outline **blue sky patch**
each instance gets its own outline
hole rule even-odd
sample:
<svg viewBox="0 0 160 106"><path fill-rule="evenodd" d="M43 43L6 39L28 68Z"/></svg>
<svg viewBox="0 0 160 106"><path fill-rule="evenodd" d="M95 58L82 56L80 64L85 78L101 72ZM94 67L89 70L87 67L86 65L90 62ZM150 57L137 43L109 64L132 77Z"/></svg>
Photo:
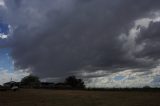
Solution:
<svg viewBox="0 0 160 106"><path fill-rule="evenodd" d="M8 34L9 31L8 24L0 23L0 33L7 34Z"/></svg>
<svg viewBox="0 0 160 106"><path fill-rule="evenodd" d="M8 55L10 55L11 49L6 47L6 45L8 40L6 39L0 39L0 70L7 70L11 72L11 70L12 72L14 68L13 65L11 57ZM0 23L0 33L7 35L9 31L8 25L3 23Z"/></svg>
<svg viewBox="0 0 160 106"><path fill-rule="evenodd" d="M126 77L122 76L116 76L115 75L114 80L119 81L124 79Z"/></svg>
<svg viewBox="0 0 160 106"><path fill-rule="evenodd" d="M14 68L13 65L11 57L9 56L10 50L9 48L1 48L0 51L0 69L4 69L9 71L13 71Z"/></svg>

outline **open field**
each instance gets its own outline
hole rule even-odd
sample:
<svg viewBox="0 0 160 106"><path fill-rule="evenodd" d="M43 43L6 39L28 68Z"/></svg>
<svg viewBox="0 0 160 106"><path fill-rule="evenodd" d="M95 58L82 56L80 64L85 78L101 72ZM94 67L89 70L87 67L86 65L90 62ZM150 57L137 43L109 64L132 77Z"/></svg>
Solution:
<svg viewBox="0 0 160 106"><path fill-rule="evenodd" d="M0 106L160 106L160 92L148 92L130 91L132 92L126 91L80 91L60 90L39 90L41 89L35 90L31 90L33 89L28 90L20 89L22 90L16 92L8 91L0 92Z"/></svg>

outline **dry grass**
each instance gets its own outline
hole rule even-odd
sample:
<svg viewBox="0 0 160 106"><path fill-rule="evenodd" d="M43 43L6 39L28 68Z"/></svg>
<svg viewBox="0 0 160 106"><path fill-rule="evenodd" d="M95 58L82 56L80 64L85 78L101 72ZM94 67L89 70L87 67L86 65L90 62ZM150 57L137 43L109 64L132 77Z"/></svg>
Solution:
<svg viewBox="0 0 160 106"><path fill-rule="evenodd" d="M137 91L129 92L116 91L118 92L104 91L77 91L57 90L35 90L29 89L31 90L21 90L16 92L8 91L4 92L0 92L0 106L160 106L160 101L159 96L160 98L160 92L139 92Z"/></svg>

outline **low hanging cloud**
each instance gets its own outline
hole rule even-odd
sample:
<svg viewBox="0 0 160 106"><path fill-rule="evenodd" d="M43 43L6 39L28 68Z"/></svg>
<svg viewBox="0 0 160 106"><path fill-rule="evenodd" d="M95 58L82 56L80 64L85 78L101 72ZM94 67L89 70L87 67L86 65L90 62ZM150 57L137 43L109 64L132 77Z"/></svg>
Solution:
<svg viewBox="0 0 160 106"><path fill-rule="evenodd" d="M92 73L96 73L97 70L104 70L102 71L113 73L128 69L135 69L139 71L146 71L154 67L159 64L159 56L157 48L160 46L157 41L158 35L159 22L149 22L149 27L145 27L141 24L134 28L136 21L145 18L152 19L156 18L160 8L160 1L146 0L66 0L22 0L6 0L5 3L7 13L6 20L14 29L12 34L9 38L12 51L11 55L14 60L15 66L18 69L30 69L33 73L42 77L62 77L74 74L80 74L83 72ZM140 30L139 34L133 33L135 28L135 31Z"/></svg>
<svg viewBox="0 0 160 106"><path fill-rule="evenodd" d="M155 87L160 87L160 74L159 67L157 71L156 69L151 70L150 74L149 74L146 72L134 72L134 70L126 70L118 72L113 73L115 74L106 75L101 77L95 78L96 77L90 78L88 80L88 77L85 81L85 82L87 86L88 87L92 87L90 88L94 87L107 88L105 87L111 88L116 87L114 88L119 88L119 87L123 88L130 87L130 88L135 87L142 87L146 86Z"/></svg>

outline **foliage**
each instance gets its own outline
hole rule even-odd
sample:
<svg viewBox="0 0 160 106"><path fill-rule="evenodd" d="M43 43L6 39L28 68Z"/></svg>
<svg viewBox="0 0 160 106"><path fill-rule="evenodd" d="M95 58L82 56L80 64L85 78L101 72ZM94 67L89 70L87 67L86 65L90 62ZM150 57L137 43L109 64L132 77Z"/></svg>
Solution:
<svg viewBox="0 0 160 106"><path fill-rule="evenodd" d="M66 78L65 81L66 84L71 86L73 88L85 88L85 87L84 83L82 79L78 79L74 76L70 76Z"/></svg>
<svg viewBox="0 0 160 106"><path fill-rule="evenodd" d="M24 77L21 81L21 85L24 86L31 87L31 88L35 87L39 87L40 85L40 81L38 77L36 76L31 75Z"/></svg>

